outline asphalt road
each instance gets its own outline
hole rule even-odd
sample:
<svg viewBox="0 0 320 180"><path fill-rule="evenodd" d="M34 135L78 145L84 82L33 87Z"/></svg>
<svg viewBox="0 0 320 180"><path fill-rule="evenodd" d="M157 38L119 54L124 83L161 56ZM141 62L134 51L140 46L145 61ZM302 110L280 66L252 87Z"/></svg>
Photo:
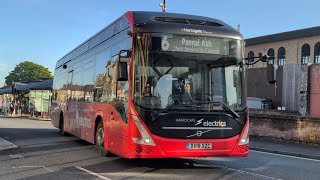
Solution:
<svg viewBox="0 0 320 180"><path fill-rule="evenodd" d="M54 128L49 121L40 121L18 118L12 118L0 116L0 179L73 179L77 180L84 179L189 179L243 179L247 180L252 179L268 179L272 180L277 179L301 179L305 180L310 179L320 179L320 160L306 159L267 153L255 151L251 151L249 157L245 158L230 158L180 159L133 159L135 160L124 159L116 156L110 157L100 157L95 151L93 145L74 137L63 137L58 134L58 130Z"/></svg>

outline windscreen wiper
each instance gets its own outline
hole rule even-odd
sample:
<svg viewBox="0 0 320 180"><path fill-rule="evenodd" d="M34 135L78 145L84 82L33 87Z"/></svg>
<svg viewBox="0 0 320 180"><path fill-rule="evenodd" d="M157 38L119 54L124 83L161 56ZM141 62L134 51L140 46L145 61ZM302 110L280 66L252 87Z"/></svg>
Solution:
<svg viewBox="0 0 320 180"><path fill-rule="evenodd" d="M240 125L244 126L244 124L239 121L240 115L229 107L229 106L222 102L218 101L211 101L207 103L203 103L206 104L210 104L208 103L213 104L221 104L225 110L226 109L229 113L231 116L232 114L232 116Z"/></svg>
<svg viewBox="0 0 320 180"><path fill-rule="evenodd" d="M207 65L211 68L224 67L226 67L238 64L239 62L239 60L237 58L233 57L223 57L218 59L214 61L213 61L209 64Z"/></svg>
<svg viewBox="0 0 320 180"><path fill-rule="evenodd" d="M218 101L214 101L209 103L216 104L221 104L224 108L225 109L229 111L233 116L235 118L240 118L240 115L229 107L229 106L222 102Z"/></svg>

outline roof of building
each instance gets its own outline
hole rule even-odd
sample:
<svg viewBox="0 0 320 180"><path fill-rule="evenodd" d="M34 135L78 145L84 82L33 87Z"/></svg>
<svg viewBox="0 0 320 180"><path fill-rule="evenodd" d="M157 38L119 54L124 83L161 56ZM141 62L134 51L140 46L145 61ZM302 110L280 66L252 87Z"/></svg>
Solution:
<svg viewBox="0 0 320 180"><path fill-rule="evenodd" d="M31 90L48 90L52 89L53 81L53 79L40 79L35 81L21 82L16 82L16 92L28 92ZM8 86L0 88L0 94L11 94L12 92L12 88L11 86Z"/></svg>
<svg viewBox="0 0 320 180"><path fill-rule="evenodd" d="M7 86L0 88L0 95L5 94L11 93L12 91L11 87L10 86Z"/></svg>
<svg viewBox="0 0 320 180"><path fill-rule="evenodd" d="M246 39L245 41L247 46L262 44L274 42L289 40L294 39L302 38L307 37L316 36L320 35L320 26L316 26L318 27L314 27L303 29L285 32L269 35L252 38Z"/></svg>
<svg viewBox="0 0 320 180"><path fill-rule="evenodd" d="M41 82L34 84L35 85L31 87L30 90L48 90L52 89L53 81L53 79L48 79L46 80L45 80Z"/></svg>

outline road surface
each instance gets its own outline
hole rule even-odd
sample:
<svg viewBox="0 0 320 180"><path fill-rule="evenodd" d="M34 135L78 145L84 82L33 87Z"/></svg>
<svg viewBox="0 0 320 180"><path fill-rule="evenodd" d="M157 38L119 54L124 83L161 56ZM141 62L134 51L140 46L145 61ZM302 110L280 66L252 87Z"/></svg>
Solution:
<svg viewBox="0 0 320 180"><path fill-rule="evenodd" d="M57 129L52 126L50 121L41 121L19 118L0 116L0 179L64 179L68 180L93 179L187 179L242 179L246 180L253 179L263 179L267 180L286 179L301 179L305 180L312 179L320 179L320 161L318 160L294 157L256 151L250 151L249 157L245 158L201 158L179 159L133 159L135 160L124 159L116 156L108 157L101 157L95 151L93 145L73 136L67 137L60 136Z"/></svg>

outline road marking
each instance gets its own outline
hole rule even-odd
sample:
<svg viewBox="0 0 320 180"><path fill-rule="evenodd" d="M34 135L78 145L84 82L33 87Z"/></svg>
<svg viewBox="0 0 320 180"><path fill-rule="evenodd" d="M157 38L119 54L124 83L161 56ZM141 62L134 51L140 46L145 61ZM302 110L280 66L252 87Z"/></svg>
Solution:
<svg viewBox="0 0 320 180"><path fill-rule="evenodd" d="M16 159L21 159L25 157L19 154L15 154L13 155L9 155L11 158Z"/></svg>
<svg viewBox="0 0 320 180"><path fill-rule="evenodd" d="M2 138L0 138L0 151L3 150L15 148L19 147L18 146Z"/></svg>
<svg viewBox="0 0 320 180"><path fill-rule="evenodd" d="M95 173L86 169L83 168L79 166L75 166L75 168L76 168L87 173L100 178L106 180L112 180L108 178L101 175L97 173Z"/></svg>
<svg viewBox="0 0 320 180"><path fill-rule="evenodd" d="M216 165L214 165L214 167L218 167L226 169L237 172L249 175L260 177L267 179L277 180L281 180L283 179L276 178L269 176L264 175L251 172L237 169L232 168L224 166Z"/></svg>
<svg viewBox="0 0 320 180"><path fill-rule="evenodd" d="M266 154L279 156L293 158L299 159L312 161L319 162L320 162L320 160L308 158L302 157L293 156L289 155L279 154L268 152L259 151L255 150L251 150L249 151L260 153Z"/></svg>
<svg viewBox="0 0 320 180"><path fill-rule="evenodd" d="M249 175L259 177L266 179L277 180L283 180L281 179L265 175L255 173L248 171L232 168L226 166L211 164L202 163L201 160L203 159L200 159L200 161L195 160L195 163L193 164L201 165L205 165L211 167L217 167L222 169L226 169L231 171L238 172L240 173Z"/></svg>
<svg viewBox="0 0 320 180"><path fill-rule="evenodd" d="M18 167L12 167L15 168L42 168L48 171L49 172L54 172L52 170L44 166L20 166Z"/></svg>
<svg viewBox="0 0 320 180"><path fill-rule="evenodd" d="M144 171L139 171L142 169L139 167L131 169L130 170L130 171L135 170L138 172L132 172L122 171L122 173L120 174L116 172L104 173L103 174L111 175L114 176L118 176L123 178L123 176L129 177L133 177L137 178L142 177L148 179L149 177L152 178L163 178L168 179L167 174L150 173L150 171L151 170L147 169ZM206 164L200 163L202 162L198 162L194 164L198 165L195 167L202 167L203 165L207 166L212 167L229 170L229 171L236 172L243 174L249 175L250 177L252 176L261 178L265 179L274 180L283 180L278 178L255 173L247 171L236 169L224 166L218 165ZM177 174L175 175L174 175L169 176L173 179L179 179L179 176L181 179L181 175Z"/></svg>

